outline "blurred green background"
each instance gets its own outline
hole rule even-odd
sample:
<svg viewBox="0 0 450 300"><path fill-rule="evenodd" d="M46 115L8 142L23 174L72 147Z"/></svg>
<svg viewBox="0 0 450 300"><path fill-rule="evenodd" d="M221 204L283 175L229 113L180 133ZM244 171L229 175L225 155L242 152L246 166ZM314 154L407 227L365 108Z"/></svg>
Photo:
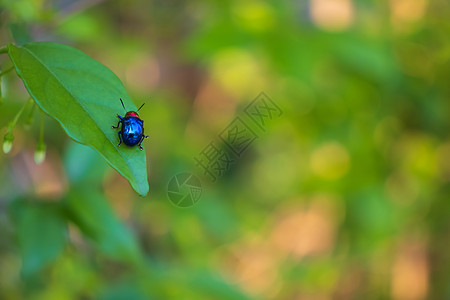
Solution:
<svg viewBox="0 0 450 300"><path fill-rule="evenodd" d="M0 0L0 47L10 42L51 41L67 44L79 49L106 65L120 78L137 105L148 102L140 112L149 138L144 142L148 165L150 192L146 198L139 197L125 180L93 151L70 140L56 121L45 116L46 161L37 166L32 159L39 136L40 111L36 109L31 126L24 126L29 112L25 111L14 131L15 140L10 154L0 154L0 299L450 299L450 126L450 3L446 0L370 0L250 1L100 0ZM229 125L263 91L284 111L281 116L270 120L264 130L252 125L258 137L234 164L213 183L193 159ZM196 206L179 209L167 199L167 184L179 172L190 172L202 179L202 196ZM1 134L29 96L14 71L2 77ZM1 71L12 66L6 54L0 56Z"/></svg>

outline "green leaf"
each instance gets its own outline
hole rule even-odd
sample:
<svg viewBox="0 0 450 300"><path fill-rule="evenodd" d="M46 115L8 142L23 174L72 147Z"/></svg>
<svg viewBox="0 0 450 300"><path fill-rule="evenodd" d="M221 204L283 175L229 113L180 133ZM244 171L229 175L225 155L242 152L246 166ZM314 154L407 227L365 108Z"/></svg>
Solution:
<svg viewBox="0 0 450 300"><path fill-rule="evenodd" d="M141 257L141 253L137 242L133 234L128 229L116 216L107 201L101 193L95 189L90 187L83 189L78 189L79 191L71 193L68 197L66 201L69 217L80 229L83 233L94 241L98 248L108 255L119 260L131 262L137 262Z"/></svg>
<svg viewBox="0 0 450 300"><path fill-rule="evenodd" d="M32 40L29 25L28 27L26 23L13 23L9 25L9 28L16 44L21 45L25 44L31 41Z"/></svg>
<svg viewBox="0 0 450 300"><path fill-rule="evenodd" d="M16 69L17 73L22 79L27 90L42 109L60 123L69 136L78 142L89 146L95 150L114 168L121 174L128 179L134 189L143 196L147 195L149 187L147 179L146 160L145 151L139 151L139 147L117 147L118 141L117 130L112 129L111 125L117 125L118 120L116 115L124 113L119 98L123 99L125 106L128 110L136 110L136 106L129 98L119 78L106 67L77 49L61 44L46 42L28 43L21 47L10 44L8 46L8 53Z"/></svg>
<svg viewBox="0 0 450 300"><path fill-rule="evenodd" d="M65 150L64 165L68 178L72 185L77 185L83 188L87 183L101 186L101 183L108 166L97 154L87 147L81 144L72 141Z"/></svg>
<svg viewBox="0 0 450 300"><path fill-rule="evenodd" d="M17 233L22 259L22 272L26 275L30 275L35 273L55 260L61 253L67 240L67 227L65 222L60 213L58 207L52 204L45 204L41 205L28 203L20 200L14 203L12 208L13 217L17 223Z"/></svg>

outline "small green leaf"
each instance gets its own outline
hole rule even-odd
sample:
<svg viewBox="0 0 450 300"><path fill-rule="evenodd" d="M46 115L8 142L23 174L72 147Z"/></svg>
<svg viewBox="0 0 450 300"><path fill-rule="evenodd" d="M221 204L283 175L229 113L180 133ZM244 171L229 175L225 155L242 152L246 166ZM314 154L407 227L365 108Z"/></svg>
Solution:
<svg viewBox="0 0 450 300"><path fill-rule="evenodd" d="M18 199L13 205L13 216L17 224L17 233L22 259L22 272L26 275L30 275L35 273L55 260L61 253L67 240L67 226L59 211L58 207L52 204L43 204L45 205L27 203Z"/></svg>
<svg viewBox="0 0 450 300"><path fill-rule="evenodd" d="M68 196L66 201L69 217L80 229L83 233L94 241L98 248L111 257L124 261L135 262L141 258L141 254L137 242L132 233L128 229L116 216L107 201L102 194L95 189L91 188L86 188L72 193Z"/></svg>
<svg viewBox="0 0 450 300"><path fill-rule="evenodd" d="M119 78L106 67L77 49L61 44L46 42L37 43L30 43L20 47L10 44L8 46L8 53L16 68L17 74L21 77L28 92L45 112L60 122L67 134L77 142L88 145L99 153L114 168L121 174L128 179L133 188L144 197L147 193L149 188L148 184L145 151L140 151L138 147L116 147L119 141L117 131L110 127L117 124L118 120L116 115L124 113L119 98L123 100L127 110L136 110L136 106L129 98Z"/></svg>

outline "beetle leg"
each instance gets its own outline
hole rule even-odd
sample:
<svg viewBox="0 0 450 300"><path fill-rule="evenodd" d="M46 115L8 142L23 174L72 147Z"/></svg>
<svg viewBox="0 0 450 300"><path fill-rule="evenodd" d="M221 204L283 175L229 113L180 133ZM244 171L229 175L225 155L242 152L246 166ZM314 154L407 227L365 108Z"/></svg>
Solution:
<svg viewBox="0 0 450 300"><path fill-rule="evenodd" d="M139 145L140 150L142 151L143 149L141 145L142 141L143 143L144 138L148 138L148 136L146 136L143 134L140 140Z"/></svg>
<svg viewBox="0 0 450 300"><path fill-rule="evenodd" d="M112 126L113 129L118 129L120 124L122 121L120 120L117 125L118 126Z"/></svg>
<svg viewBox="0 0 450 300"><path fill-rule="evenodd" d="M122 142L122 138L121 137L122 131L119 131L118 134L119 140L119 144L117 145L119 148Z"/></svg>
<svg viewBox="0 0 450 300"><path fill-rule="evenodd" d="M122 123L122 119L118 114L117 117L119 117L120 120L119 121L117 125L118 126L112 126L113 129L118 129L120 124Z"/></svg>

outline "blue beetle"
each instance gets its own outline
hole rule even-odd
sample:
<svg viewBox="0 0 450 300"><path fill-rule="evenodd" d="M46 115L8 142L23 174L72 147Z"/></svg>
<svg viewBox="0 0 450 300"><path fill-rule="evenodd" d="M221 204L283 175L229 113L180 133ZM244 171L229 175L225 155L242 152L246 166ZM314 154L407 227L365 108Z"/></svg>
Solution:
<svg viewBox="0 0 450 300"><path fill-rule="evenodd" d="M140 119L138 113L134 111L127 111L124 118L117 114L117 116L119 119L117 126L112 126L112 128L117 129L119 128L120 124L122 124L121 130L118 132L119 142L118 147L120 147L122 141L128 146L132 147L138 144L141 151L143 149L141 144L144 139L149 137L144 134L143 120ZM125 107L121 98L120 100L125 111L126 111ZM145 103L143 103L138 110L139 111Z"/></svg>

